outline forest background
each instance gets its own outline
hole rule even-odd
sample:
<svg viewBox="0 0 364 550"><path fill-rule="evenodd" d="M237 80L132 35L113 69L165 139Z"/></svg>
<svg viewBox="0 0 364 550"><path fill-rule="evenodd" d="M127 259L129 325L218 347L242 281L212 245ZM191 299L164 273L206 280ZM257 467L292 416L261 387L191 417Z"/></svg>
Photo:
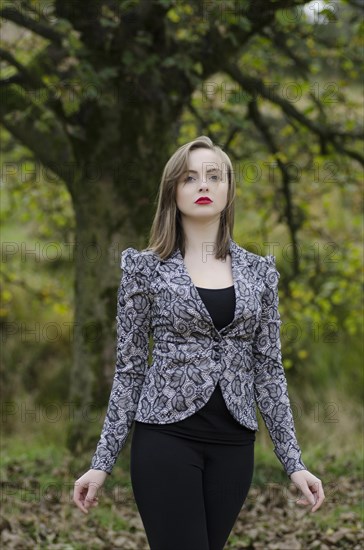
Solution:
<svg viewBox="0 0 364 550"><path fill-rule="evenodd" d="M219 144L233 161L237 186L234 239L245 248L261 255L275 254L280 274L280 305L283 355L297 433L306 465L324 482L326 497L324 509L312 517L295 505L297 496L273 453L269 436L263 424L256 442L256 465L251 493L229 540L228 548L359 548L362 540L362 421L363 417L362 230L363 123L362 80L363 23L360 0L321 2L290 0L262 1L106 0L83 2L25 0L1 3L1 210L2 255L0 325L2 344L1 354L2 450L1 473L2 498L1 541L11 548L107 548L146 549L146 541L133 498L129 476L129 441L104 489L102 504L83 520L71 500L73 481L87 469L99 436L114 375L116 294L120 278L120 254L126 247L146 247L163 166L178 146L203 134Z"/></svg>

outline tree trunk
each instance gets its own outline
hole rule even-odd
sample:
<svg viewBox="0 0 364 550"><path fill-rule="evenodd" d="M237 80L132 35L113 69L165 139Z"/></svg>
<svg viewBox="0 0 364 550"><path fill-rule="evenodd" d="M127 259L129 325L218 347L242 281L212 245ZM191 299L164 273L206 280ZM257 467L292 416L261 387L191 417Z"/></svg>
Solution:
<svg viewBox="0 0 364 550"><path fill-rule="evenodd" d="M73 363L71 371L69 396L73 414L68 433L68 445L71 450L78 452L83 449L89 437L90 424L95 416L95 411L104 405L114 365L115 351L114 321L116 313L116 296L120 277L119 262L121 249L128 246L130 241L130 233L121 230L117 235L113 229L124 216L122 206L115 201L115 195L112 182L103 177L93 182L88 173L88 178L80 181L79 188L74 205L76 220L76 240L74 248L75 281L74 288L74 318Z"/></svg>
<svg viewBox="0 0 364 550"><path fill-rule="evenodd" d="M118 147L119 153L108 154L108 159L118 158L117 162L98 161L85 163L80 181L74 181L73 196L76 224L76 241L74 249L75 271L74 302L75 306L74 325L74 358L71 372L69 397L73 412L67 435L68 449L77 454L86 448L95 435L94 422L102 423L102 418L95 413L107 404L115 369L116 351L116 337L115 320L117 309L117 291L121 276L120 261L121 251L130 246L140 249L146 247L148 235L144 229L149 228L154 214L156 193L167 155L166 142L172 143L172 138L164 136L159 132L160 142L139 140L133 149L131 144ZM147 182L145 176L145 166L149 167Z"/></svg>

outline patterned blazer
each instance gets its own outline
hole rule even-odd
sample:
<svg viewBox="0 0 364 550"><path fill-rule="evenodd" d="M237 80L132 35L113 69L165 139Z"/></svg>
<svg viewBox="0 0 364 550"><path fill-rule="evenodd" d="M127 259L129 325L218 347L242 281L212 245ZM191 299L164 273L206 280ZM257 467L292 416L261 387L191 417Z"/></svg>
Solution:
<svg viewBox="0 0 364 550"><path fill-rule="evenodd" d="M230 249L236 304L234 320L220 331L215 328L211 317L189 275L179 247L164 262L153 252L128 248L121 253L122 277L118 292L117 315L117 355L115 373L108 406L100 438L90 468L106 471L110 474L118 456L125 443L134 419L146 423L168 424L187 418L205 405L219 382L226 405L231 414L241 425L259 431L256 413L257 404L274 446L274 451L288 476L295 471L306 469L297 440L281 353L278 283L280 275L275 264L275 255L263 257L246 250L230 239ZM149 335L152 335L153 347L150 366L149 359Z"/></svg>

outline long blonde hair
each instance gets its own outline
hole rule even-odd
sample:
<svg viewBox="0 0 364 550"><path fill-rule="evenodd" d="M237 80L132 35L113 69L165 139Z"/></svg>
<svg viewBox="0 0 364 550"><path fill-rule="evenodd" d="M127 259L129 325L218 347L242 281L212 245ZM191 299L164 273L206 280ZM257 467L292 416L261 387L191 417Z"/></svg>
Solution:
<svg viewBox="0 0 364 550"><path fill-rule="evenodd" d="M190 151L199 148L206 148L215 152L226 166L226 171L228 179L228 198L227 205L221 213L215 255L216 259L224 259L229 249L229 242L232 237L234 221L234 202L236 191L236 186L232 164L227 154L217 145L213 144L212 140L206 136L201 136L178 148L165 165L163 172L157 197L157 208L151 228L147 249L158 254L161 260L168 258L173 251L178 247L184 257L185 251L185 238L180 219L180 213L176 204L176 190L177 184L181 177L188 169L188 157Z"/></svg>

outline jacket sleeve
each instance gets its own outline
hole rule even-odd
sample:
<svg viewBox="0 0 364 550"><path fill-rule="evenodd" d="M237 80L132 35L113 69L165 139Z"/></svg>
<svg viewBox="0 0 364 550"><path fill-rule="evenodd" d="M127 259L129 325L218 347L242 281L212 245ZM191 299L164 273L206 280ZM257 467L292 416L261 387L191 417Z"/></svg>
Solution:
<svg viewBox="0 0 364 550"><path fill-rule="evenodd" d="M116 322L117 334L116 367L107 410L100 438L91 462L91 468L105 471L110 474L119 454L125 443L134 419L142 387L148 369L150 315L150 290L149 286L150 274L145 258L136 249L128 248L121 254L121 265L123 272L117 296L117 311Z"/></svg>
<svg viewBox="0 0 364 550"><path fill-rule="evenodd" d="M266 262L264 280L265 288L262 300L262 314L260 323L255 333L253 344L254 368L254 395L259 409L274 445L274 452L283 466L288 476L297 471L307 469L301 458L301 451L297 441L284 368L282 364L280 329L281 321L278 306L279 306L278 285L280 275L275 266L275 258L272 254L264 258Z"/></svg>

